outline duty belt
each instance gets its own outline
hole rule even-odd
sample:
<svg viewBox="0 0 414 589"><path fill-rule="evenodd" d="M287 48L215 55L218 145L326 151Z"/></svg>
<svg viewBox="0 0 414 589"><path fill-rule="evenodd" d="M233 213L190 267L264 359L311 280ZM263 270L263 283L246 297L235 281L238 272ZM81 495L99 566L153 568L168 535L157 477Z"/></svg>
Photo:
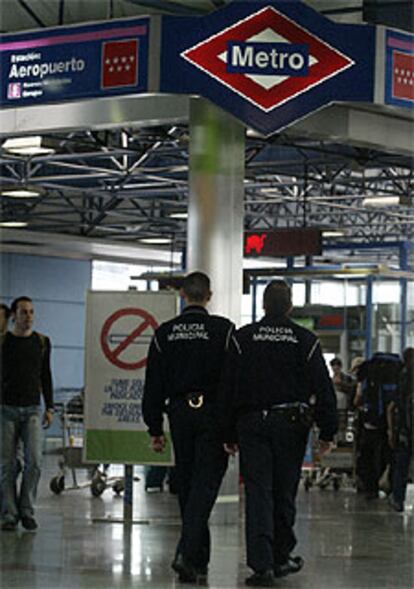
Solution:
<svg viewBox="0 0 414 589"><path fill-rule="evenodd" d="M203 406L204 402L204 393L202 392L191 392L191 393L186 394L185 399L189 407L193 409L199 409Z"/></svg>
<svg viewBox="0 0 414 589"><path fill-rule="evenodd" d="M311 407L305 403L299 402L295 402L293 403L286 403L282 404L274 405L266 409L261 412L264 419L266 418L269 413L279 413L286 416L291 422L298 422L310 427L313 421L313 412Z"/></svg>

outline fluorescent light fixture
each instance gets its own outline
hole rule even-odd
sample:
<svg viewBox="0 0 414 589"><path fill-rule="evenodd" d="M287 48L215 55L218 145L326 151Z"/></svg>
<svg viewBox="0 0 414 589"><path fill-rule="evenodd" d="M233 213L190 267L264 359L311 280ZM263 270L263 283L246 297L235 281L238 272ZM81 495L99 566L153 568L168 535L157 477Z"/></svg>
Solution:
<svg viewBox="0 0 414 589"><path fill-rule="evenodd" d="M161 237L149 237L145 238L141 238L137 241L139 241L142 243L156 245L162 245L171 243L172 239L171 238Z"/></svg>
<svg viewBox="0 0 414 589"><path fill-rule="evenodd" d="M27 226L28 224L27 222L13 221L3 221L1 222L0 223L0 227L15 228L19 228Z"/></svg>
<svg viewBox="0 0 414 589"><path fill-rule="evenodd" d="M170 214L169 215L170 218L177 219L188 219L188 212L184 212L184 211L182 212L174 212Z"/></svg>
<svg viewBox="0 0 414 589"><path fill-rule="evenodd" d="M323 237L341 237L346 235L345 231L341 230L337 230L331 229L333 230L322 230L322 233Z"/></svg>
<svg viewBox="0 0 414 589"><path fill-rule="evenodd" d="M55 153L55 150L42 144L42 136L28 136L26 137L20 137L7 139L2 146L7 152L19 155L43 155Z"/></svg>
<svg viewBox="0 0 414 589"><path fill-rule="evenodd" d="M35 198L40 196L40 191L31 188L19 187L13 188L8 188L1 191L1 195L13 198Z"/></svg>
<svg viewBox="0 0 414 589"><path fill-rule="evenodd" d="M399 196L387 196L383 196L367 197L362 201L362 206L373 207L377 207L394 206L400 204L400 200Z"/></svg>
<svg viewBox="0 0 414 589"><path fill-rule="evenodd" d="M266 187L260 188L260 192L266 194L280 194L280 188L276 187Z"/></svg>

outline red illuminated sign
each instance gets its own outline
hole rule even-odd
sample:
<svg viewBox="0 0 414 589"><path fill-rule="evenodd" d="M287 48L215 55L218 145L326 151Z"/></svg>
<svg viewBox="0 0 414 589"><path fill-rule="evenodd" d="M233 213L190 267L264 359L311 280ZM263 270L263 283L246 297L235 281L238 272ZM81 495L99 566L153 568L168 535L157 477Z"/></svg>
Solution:
<svg viewBox="0 0 414 589"><path fill-rule="evenodd" d="M313 228L297 228L295 229L284 229L269 231L246 232L244 238L244 256L249 257L265 256L278 257L304 255L318 255L322 253L322 246L321 231Z"/></svg>

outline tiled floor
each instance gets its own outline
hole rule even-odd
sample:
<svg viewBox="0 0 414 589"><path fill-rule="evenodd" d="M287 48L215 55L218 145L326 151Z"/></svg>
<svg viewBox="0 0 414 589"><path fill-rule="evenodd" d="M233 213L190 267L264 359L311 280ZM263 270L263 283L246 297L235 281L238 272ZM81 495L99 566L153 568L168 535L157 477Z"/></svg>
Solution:
<svg viewBox="0 0 414 589"><path fill-rule="evenodd" d="M134 519L145 523L135 523L131 526L112 522L111 518L123 518L123 499L114 495L110 488L99 498L92 497L89 489L65 491L60 496L50 493L49 482L56 470L56 457L47 456L38 501L37 519L40 525L37 533L29 533L20 529L15 532L0 532L1 553L0 588L52 588L77 589L132 588L165 589L179 584L170 568L170 563L179 531L176 498L167 492L151 494L145 493L142 480L134 484ZM279 587L289 589L360 589L371 588L410 589L414 587L413 542L414 522L414 490L410 489L409 505L404 515L393 512L384 499L368 503L351 488L343 488L337 491L313 488L307 493L301 488L298 500L297 534L299 539L298 551L306 560L304 571L279 581ZM213 551L208 584L211 589L244 587L244 579L249 572L244 563L244 545L242 524L212 525Z"/></svg>

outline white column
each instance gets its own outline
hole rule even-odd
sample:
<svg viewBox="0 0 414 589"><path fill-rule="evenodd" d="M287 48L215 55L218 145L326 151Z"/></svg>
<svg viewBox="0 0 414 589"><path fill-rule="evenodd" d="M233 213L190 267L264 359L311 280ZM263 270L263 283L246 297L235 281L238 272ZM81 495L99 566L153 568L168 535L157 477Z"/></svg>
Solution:
<svg viewBox="0 0 414 589"><path fill-rule="evenodd" d="M190 110L190 147L189 151L190 163L189 184L190 190L187 247L187 271L203 271L210 276L213 294L209 308L210 312L227 316L239 326L241 318L242 281L243 273L243 231L244 159L245 134L243 126L231 116L203 99L191 99ZM238 458L231 458L211 519L212 523L225 524L236 523L239 518L239 491Z"/></svg>
<svg viewBox="0 0 414 589"><path fill-rule="evenodd" d="M187 271L199 270L207 273L211 279L213 295L209 310L227 316L239 325L241 314L243 246L244 149L245 145L245 133L242 124L225 112L203 99L193 98L190 105L190 135L189 212L187 246Z"/></svg>

